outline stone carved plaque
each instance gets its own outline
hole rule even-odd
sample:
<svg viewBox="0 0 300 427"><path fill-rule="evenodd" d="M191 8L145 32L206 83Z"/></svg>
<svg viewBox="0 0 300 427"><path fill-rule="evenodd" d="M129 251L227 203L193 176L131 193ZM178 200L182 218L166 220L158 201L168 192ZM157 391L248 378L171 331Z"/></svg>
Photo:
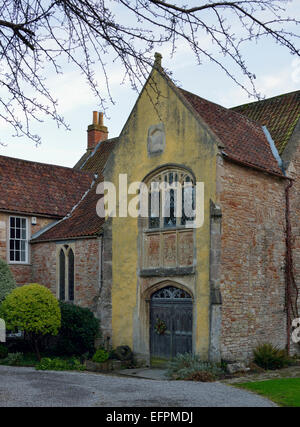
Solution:
<svg viewBox="0 0 300 427"><path fill-rule="evenodd" d="M164 150L166 145L165 131L163 122L155 125L150 126L148 130L147 146L148 154L148 156L161 154Z"/></svg>

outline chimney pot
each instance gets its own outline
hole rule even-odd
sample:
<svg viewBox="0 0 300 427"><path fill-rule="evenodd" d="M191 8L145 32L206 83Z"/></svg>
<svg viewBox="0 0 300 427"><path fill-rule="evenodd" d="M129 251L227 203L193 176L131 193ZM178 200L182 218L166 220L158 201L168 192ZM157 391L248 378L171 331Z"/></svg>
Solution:
<svg viewBox="0 0 300 427"><path fill-rule="evenodd" d="M87 150L91 150L94 149L99 142L107 139L108 137L108 130L106 126L104 126L103 121L103 113L101 112L93 111L93 122L90 126L89 124L87 131L88 133Z"/></svg>
<svg viewBox="0 0 300 427"><path fill-rule="evenodd" d="M98 113L97 111L93 111L93 124L96 125L98 124Z"/></svg>

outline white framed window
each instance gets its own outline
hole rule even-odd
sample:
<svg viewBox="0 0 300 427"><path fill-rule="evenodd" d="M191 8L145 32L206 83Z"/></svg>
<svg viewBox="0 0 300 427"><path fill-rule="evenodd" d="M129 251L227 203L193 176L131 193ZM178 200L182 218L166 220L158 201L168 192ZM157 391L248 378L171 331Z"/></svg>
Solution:
<svg viewBox="0 0 300 427"><path fill-rule="evenodd" d="M27 218L16 216L9 216L9 250L8 257L10 263L28 263L28 223Z"/></svg>

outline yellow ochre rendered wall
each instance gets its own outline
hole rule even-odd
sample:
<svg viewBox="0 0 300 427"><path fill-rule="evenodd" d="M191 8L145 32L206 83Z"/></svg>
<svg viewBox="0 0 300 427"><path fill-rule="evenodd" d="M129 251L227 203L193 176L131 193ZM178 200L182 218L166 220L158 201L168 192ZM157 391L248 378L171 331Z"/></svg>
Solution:
<svg viewBox="0 0 300 427"><path fill-rule="evenodd" d="M209 343L209 248L210 237L209 230L209 202L211 198L215 202L216 182L216 162L217 144L214 137L209 130L184 103L168 79L154 69L138 99L121 134L119 142L108 162L104 171L105 179L111 181L118 187L119 174L128 174L128 185L135 181L142 181L147 174L158 167L169 163L181 165L191 169L196 177L196 181L204 182L205 187L205 204L204 225L196 231L196 283L194 299L194 352L207 359ZM138 222L136 218L120 218L117 216L112 219L112 346L127 345L133 348L134 324L134 312L139 304L137 287L138 283L137 273L138 267ZM166 138L166 149L161 155L150 157L147 152L147 136L149 126L164 122ZM129 201L134 196L127 196Z"/></svg>

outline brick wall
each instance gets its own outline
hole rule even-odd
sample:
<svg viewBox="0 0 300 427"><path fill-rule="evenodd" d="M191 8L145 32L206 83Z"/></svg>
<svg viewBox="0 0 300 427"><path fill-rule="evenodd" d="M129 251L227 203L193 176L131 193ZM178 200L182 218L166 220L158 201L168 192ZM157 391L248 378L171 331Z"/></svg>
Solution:
<svg viewBox="0 0 300 427"><path fill-rule="evenodd" d="M94 312L98 301L99 291L98 269L99 265L98 239L87 239L85 240L75 240L75 247L74 251L75 259L75 295L74 300L75 304L85 307L89 307ZM61 245L54 242L46 242L44 243L37 243L32 245L32 281L45 285L48 288L56 295L57 283L57 267L56 263L57 255L57 251ZM68 244L68 242L63 243Z"/></svg>
<svg viewBox="0 0 300 427"><path fill-rule="evenodd" d="M31 245L32 267L32 282L41 284L45 286L49 289L56 295L56 242L48 242L46 243L37 243Z"/></svg>
<svg viewBox="0 0 300 427"><path fill-rule="evenodd" d="M285 204L284 188L287 182L247 168L241 167L219 158L218 163L218 201L221 206L223 215L222 220L220 287L223 301L222 312L221 356L227 360L249 359L252 354L252 350L258 343L271 342L283 348L286 344L286 316L284 311L285 297Z"/></svg>
<svg viewBox="0 0 300 427"><path fill-rule="evenodd" d="M31 246L29 249L29 264L10 264L10 268L16 280L17 284L22 285L28 283L32 281L32 273ZM4 213L0 213L0 257L8 262L7 252L8 238L9 233L8 229L9 225L9 218L10 214ZM29 233L29 237L54 220L52 219L40 217L37 217L37 225L31 225L31 220L32 216L27 216L28 220ZM11 215L26 217L26 215L12 214Z"/></svg>
<svg viewBox="0 0 300 427"><path fill-rule="evenodd" d="M99 239L87 239L85 240L76 240L75 247L75 303L81 306L87 307L94 311L96 310L96 306L98 302L99 292Z"/></svg>

